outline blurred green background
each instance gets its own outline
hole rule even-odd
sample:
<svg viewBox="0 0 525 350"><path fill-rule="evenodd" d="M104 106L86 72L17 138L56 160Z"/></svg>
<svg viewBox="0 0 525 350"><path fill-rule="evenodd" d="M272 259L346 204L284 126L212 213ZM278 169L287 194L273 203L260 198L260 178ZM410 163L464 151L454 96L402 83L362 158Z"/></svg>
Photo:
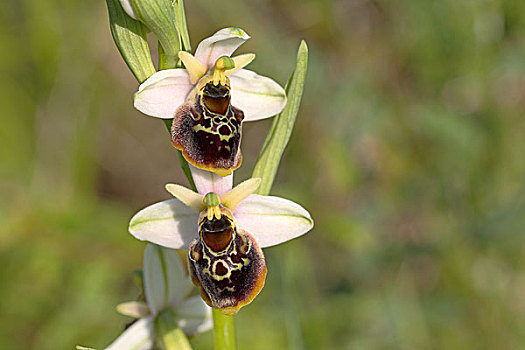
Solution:
<svg viewBox="0 0 525 350"><path fill-rule="evenodd" d="M518 0L383 0L245 0L187 0L186 9L193 46L220 28L233 25L245 29L253 38L238 51L258 53L250 68L284 84L294 66L299 39L306 39L310 48L309 74L300 114L272 193L296 200L311 211L317 226L305 237L265 251L269 270L266 287L250 306L244 308L236 318L239 349L524 349L525 341L525 2ZM186 183L162 121L142 115L132 108L132 95L138 86L113 44L104 1L10 0L1 5L0 38L0 104L2 111L0 134L0 349L72 349L76 343L101 348L109 344L130 320L114 311L116 303L135 299L139 290L132 284L131 271L141 266L144 245L127 234L127 224L134 211L169 196L162 187L168 182ZM245 124L243 143L244 163L236 178L236 183L248 177L270 121ZM197 349L210 349L212 338L210 332L191 340Z"/></svg>

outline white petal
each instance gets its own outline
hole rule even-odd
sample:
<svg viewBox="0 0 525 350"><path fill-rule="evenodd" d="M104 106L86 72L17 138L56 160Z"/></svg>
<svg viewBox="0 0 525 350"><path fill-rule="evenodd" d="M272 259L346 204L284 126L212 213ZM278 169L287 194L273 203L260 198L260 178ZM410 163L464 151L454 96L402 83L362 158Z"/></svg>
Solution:
<svg viewBox="0 0 525 350"><path fill-rule="evenodd" d="M135 301L120 303L116 308L119 313L123 315L135 318L140 318L148 316L150 313L147 304L143 302Z"/></svg>
<svg viewBox="0 0 525 350"><path fill-rule="evenodd" d="M212 172L206 171L195 167L189 164L190 170L192 174L193 179L197 189L200 194L204 195L210 192L214 192L220 195L232 189L233 181L233 173L227 176L223 177Z"/></svg>
<svg viewBox="0 0 525 350"><path fill-rule="evenodd" d="M154 344L154 333L153 316L149 316L138 320L121 334L113 343L106 348L106 350L149 350L153 348Z"/></svg>
<svg viewBox="0 0 525 350"><path fill-rule="evenodd" d="M180 303L183 297L187 295L192 290L193 286L189 278L186 274L185 268L177 252L171 249L161 248L161 252L166 266L166 276L168 284L168 301L169 305L176 305Z"/></svg>
<svg viewBox="0 0 525 350"><path fill-rule="evenodd" d="M137 18L135 14L131 4L129 0L120 0L120 3L125 12L132 18L136 20L137 20Z"/></svg>
<svg viewBox="0 0 525 350"><path fill-rule="evenodd" d="M229 76L231 87L231 101L233 106L241 109L244 113L245 117L244 121L252 121L262 119L273 116L281 112L286 103L286 95L285 91L280 85L270 78L259 75L249 70L242 69Z"/></svg>
<svg viewBox="0 0 525 350"><path fill-rule="evenodd" d="M160 251L161 247L150 244L148 244L145 251L144 257L143 268L144 288L145 298L151 313L155 315L161 310L168 305L167 300L166 277L165 279L166 274Z"/></svg>
<svg viewBox="0 0 525 350"><path fill-rule="evenodd" d="M191 335L204 332L211 329L213 325L211 308L204 302L200 296L194 296L187 299L175 310L177 319L178 326L187 334Z"/></svg>
<svg viewBox="0 0 525 350"><path fill-rule="evenodd" d="M205 39L200 42L195 53L195 57L210 70L210 69L214 67L216 60L222 56L229 56L241 45L251 37L240 28L230 27L220 30L210 37Z"/></svg>
<svg viewBox="0 0 525 350"><path fill-rule="evenodd" d="M170 248L177 249L187 249L193 238L197 236L198 213L181 202L177 198L157 203L140 210L131 220L129 226L129 232L138 239L147 241Z"/></svg>
<svg viewBox="0 0 525 350"><path fill-rule="evenodd" d="M154 74L141 84L138 91L134 96L134 107L143 113L148 115L165 119L172 119L178 107L184 103L193 86L190 81L190 77L185 69L169 69L162 70Z"/></svg>
<svg viewBox="0 0 525 350"><path fill-rule="evenodd" d="M239 204L234 214L238 226L254 236L261 248L272 246L290 240L306 233L313 227L313 221L309 213L301 206L289 200L277 197L252 194Z"/></svg>

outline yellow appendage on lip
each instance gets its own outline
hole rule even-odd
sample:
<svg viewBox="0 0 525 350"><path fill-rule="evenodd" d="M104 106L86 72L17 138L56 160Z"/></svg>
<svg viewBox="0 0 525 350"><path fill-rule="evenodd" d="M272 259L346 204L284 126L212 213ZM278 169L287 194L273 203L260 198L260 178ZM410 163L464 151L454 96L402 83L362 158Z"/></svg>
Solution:
<svg viewBox="0 0 525 350"><path fill-rule="evenodd" d="M211 220L215 217L216 219L220 219L221 217L220 207L219 206L221 203L220 197L215 193L214 192L210 192L204 196L203 201L207 208L207 220Z"/></svg>

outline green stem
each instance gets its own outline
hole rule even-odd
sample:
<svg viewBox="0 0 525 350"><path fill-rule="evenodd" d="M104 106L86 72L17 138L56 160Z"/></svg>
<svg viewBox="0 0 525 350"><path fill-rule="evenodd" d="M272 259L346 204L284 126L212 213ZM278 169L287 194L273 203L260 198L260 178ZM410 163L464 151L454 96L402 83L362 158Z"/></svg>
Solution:
<svg viewBox="0 0 525 350"><path fill-rule="evenodd" d="M176 68L178 63L178 60L177 56L168 56L165 52L159 40L158 45L158 71L162 70Z"/></svg>
<svg viewBox="0 0 525 350"><path fill-rule="evenodd" d="M213 316L214 330L214 350L236 350L235 329L233 316L227 316L223 314L217 309L212 309Z"/></svg>
<svg viewBox="0 0 525 350"><path fill-rule="evenodd" d="M182 330L177 325L171 310L165 309L158 314L155 320L155 329L157 333L157 341L158 345L161 350L193 350L187 338Z"/></svg>

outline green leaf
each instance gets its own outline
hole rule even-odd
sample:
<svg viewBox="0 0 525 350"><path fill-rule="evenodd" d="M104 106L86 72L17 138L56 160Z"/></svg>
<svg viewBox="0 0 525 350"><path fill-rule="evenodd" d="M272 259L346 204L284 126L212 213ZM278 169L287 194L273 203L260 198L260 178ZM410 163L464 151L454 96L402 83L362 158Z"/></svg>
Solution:
<svg viewBox="0 0 525 350"><path fill-rule="evenodd" d="M179 63L179 60L177 56L170 56L166 54L160 41L158 43L158 67L159 71L162 70L176 68L178 63Z"/></svg>
<svg viewBox="0 0 525 350"><path fill-rule="evenodd" d="M186 20L184 8L184 4L183 0L176 0L175 12L177 25L179 34L181 36L182 44L182 48L184 51L191 52L191 47Z"/></svg>
<svg viewBox="0 0 525 350"><path fill-rule="evenodd" d="M262 179L261 183L256 193L264 195L269 194L272 185L283 153L287 145L292 132L302 97L307 68L308 58L308 48L306 43L303 39L298 50L295 70L290 79L287 88L287 93L288 101L282 112L276 116L266 138L253 170L252 177L258 177Z"/></svg>
<svg viewBox="0 0 525 350"><path fill-rule="evenodd" d="M125 62L140 84L150 76L155 73L155 69L153 65L146 37L147 32L145 26L141 23L131 18L125 13L118 0L106 0L108 9L111 30L114 41Z"/></svg>
<svg viewBox="0 0 525 350"><path fill-rule="evenodd" d="M137 19L147 26L157 37L161 43L166 55L175 57L181 48L181 40L178 31L175 10L176 5L173 0L157 0L153 1L149 0L130 0Z"/></svg>

